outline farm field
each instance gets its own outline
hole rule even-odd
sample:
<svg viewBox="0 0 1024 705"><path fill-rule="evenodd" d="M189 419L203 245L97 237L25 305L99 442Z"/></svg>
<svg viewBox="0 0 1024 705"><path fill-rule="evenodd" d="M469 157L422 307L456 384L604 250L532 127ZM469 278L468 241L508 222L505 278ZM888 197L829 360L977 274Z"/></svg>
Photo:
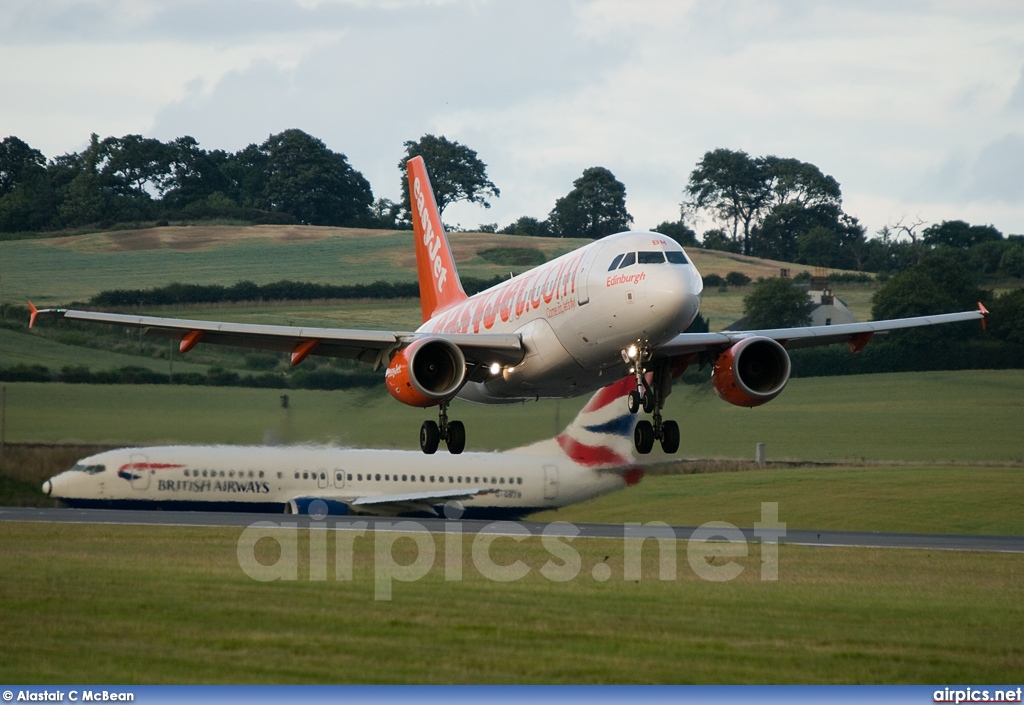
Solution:
<svg viewBox="0 0 1024 705"><path fill-rule="evenodd" d="M3 283L3 301L22 303L29 298L39 305L61 305L86 300L102 290L150 288L177 282L228 285L247 279L262 285L284 279L339 284L371 283L375 281L416 281L415 262L410 231L385 231L305 226L194 226L97 233L68 237L0 242L0 279ZM451 233L450 240L461 277L491 278L509 273L510 268L487 261L478 253L497 247L520 247L540 250L548 260L585 244L587 240L540 238L479 233ZM689 252L700 272L724 274L737 270L753 278L778 275L779 267L789 267L793 276L806 267L725 253L695 249Z"/></svg>
<svg viewBox="0 0 1024 705"><path fill-rule="evenodd" d="M760 551L755 544L746 557L717 557L743 568L737 578L722 583L700 579L687 559L709 561L708 554L678 541L675 570L661 581L654 542L645 545L641 580L625 580L622 541L580 538L571 543L581 570L562 583L545 578L541 566L558 562L538 539L495 539L489 552L497 565L519 563L530 571L511 583L485 579L474 563L471 537L463 538L457 554L441 536L429 535L437 554L421 580L393 583L390 601L376 600L375 566L383 565L377 542L400 564L410 565L419 555L412 539L377 532L353 540L351 580L335 580L335 534L327 538L326 580L310 580L309 531L291 534L299 561L297 580L258 582L244 575L237 558L240 529L216 529L11 523L0 534L0 599L3 603L0 678L7 682L56 683L935 683L958 682L1014 683L1024 667L1024 567L1017 554L779 547L778 581L760 580ZM445 580L445 563L457 558L463 566L461 580ZM277 549L272 542L256 552L264 563L274 563ZM605 582L592 578L599 563L605 563Z"/></svg>

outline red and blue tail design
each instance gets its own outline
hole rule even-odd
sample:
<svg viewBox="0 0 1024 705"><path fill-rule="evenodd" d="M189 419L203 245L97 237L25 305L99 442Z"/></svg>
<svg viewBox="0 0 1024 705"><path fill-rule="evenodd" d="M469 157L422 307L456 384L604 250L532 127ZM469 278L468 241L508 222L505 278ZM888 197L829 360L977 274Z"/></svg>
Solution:
<svg viewBox="0 0 1024 705"><path fill-rule="evenodd" d="M625 400L629 393L635 389L635 379L630 376L598 391L583 408L574 420L556 439L563 452L575 462L586 467L599 468L624 467L634 462L634 430L638 416L629 412Z"/></svg>

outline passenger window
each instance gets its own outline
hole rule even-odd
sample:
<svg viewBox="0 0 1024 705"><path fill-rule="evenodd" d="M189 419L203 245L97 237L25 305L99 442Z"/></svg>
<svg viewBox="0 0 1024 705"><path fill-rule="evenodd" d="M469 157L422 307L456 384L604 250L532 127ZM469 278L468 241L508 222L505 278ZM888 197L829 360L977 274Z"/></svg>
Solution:
<svg viewBox="0 0 1024 705"><path fill-rule="evenodd" d="M610 266L609 265L608 271L611 271L617 268L621 261L624 255L619 253L613 260Z"/></svg>
<svg viewBox="0 0 1024 705"><path fill-rule="evenodd" d="M347 481L351 482L353 480L353 476L350 472L347 476Z"/></svg>
<svg viewBox="0 0 1024 705"><path fill-rule="evenodd" d="M337 472L336 475L336 481L340 482L341 481L343 480L343 473L339 472Z"/></svg>
<svg viewBox="0 0 1024 705"><path fill-rule="evenodd" d="M626 253L619 267L620 269L625 268L632 265L636 262L636 258L635 253L631 252Z"/></svg>
<svg viewBox="0 0 1024 705"><path fill-rule="evenodd" d="M184 475L185 477L189 477L190 473L191 472L187 469L184 470Z"/></svg>
<svg viewBox="0 0 1024 705"><path fill-rule="evenodd" d="M258 476L260 479L264 478L264 471L259 471L258 474Z"/></svg>
<svg viewBox="0 0 1024 705"><path fill-rule="evenodd" d="M522 485L522 478L520 477L518 478L517 479L517 483L518 485Z"/></svg>
<svg viewBox="0 0 1024 705"><path fill-rule="evenodd" d="M505 484L505 478L503 477L501 478L500 479L500 484Z"/></svg>
<svg viewBox="0 0 1024 705"><path fill-rule="evenodd" d="M277 478L279 479L283 479L283 473L281 472L277 472ZM204 477L205 475L205 470L204 472Z"/></svg>
<svg viewBox="0 0 1024 705"><path fill-rule="evenodd" d="M688 260L683 252L670 251L665 253L668 261L671 264L688 264Z"/></svg>
<svg viewBox="0 0 1024 705"><path fill-rule="evenodd" d="M381 477L381 475L380 474L376 474L375 477L376 481L380 481Z"/></svg>
<svg viewBox="0 0 1024 705"><path fill-rule="evenodd" d="M402 477L402 481L407 481L407 475L403 474Z"/></svg>
<svg viewBox="0 0 1024 705"><path fill-rule="evenodd" d="M638 260L639 264L656 264L665 262L664 253L661 251L642 251L638 253Z"/></svg>
<svg viewBox="0 0 1024 705"><path fill-rule="evenodd" d="M309 479L308 474L308 472L303 472L302 474L302 478L305 479Z"/></svg>

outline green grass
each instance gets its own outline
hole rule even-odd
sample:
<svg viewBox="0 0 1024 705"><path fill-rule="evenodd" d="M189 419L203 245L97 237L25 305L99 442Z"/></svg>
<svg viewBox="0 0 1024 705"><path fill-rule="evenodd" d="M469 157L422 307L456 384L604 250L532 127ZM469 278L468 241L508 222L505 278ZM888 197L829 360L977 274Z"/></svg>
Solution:
<svg viewBox="0 0 1024 705"><path fill-rule="evenodd" d="M203 226L191 228L168 228L88 234L73 237L0 242L0 273L4 300L20 302L30 298L38 305L66 304L72 301L84 301L102 290L150 288L177 282L229 285L245 279L264 284L284 279L341 284L371 283L378 280L415 281L416 271L411 231L385 231L289 226L219 227ZM509 272L507 266L486 262L477 253L497 246L531 246L550 258L580 246L587 241L531 238L501 235L456 233L450 236L461 276L488 278Z"/></svg>
<svg viewBox="0 0 1024 705"><path fill-rule="evenodd" d="M128 366L144 367L158 372L167 373L169 369L167 360L143 355L131 355L77 345L69 345L38 335L15 331L0 327L0 368L8 368L17 365L42 365L57 371L67 366L84 366L94 370L103 370ZM173 372L206 372L206 366L185 361L173 351L175 355L173 366Z"/></svg>
<svg viewBox="0 0 1024 705"><path fill-rule="evenodd" d="M532 569L524 579L502 583L484 579L474 565L468 538L462 544L463 580L445 582L443 538L433 537L437 552L432 571L419 581L394 584L392 601L374 601L374 537L355 539L352 581L335 581L333 559L328 559L327 581L309 581L307 531L298 534L299 580L262 583L247 578L237 563L238 529L22 524L6 524L2 533L0 679L10 683L875 683L1014 682L1024 666L1024 565L1016 555L984 553L780 547L778 581L759 580L759 550L753 545L738 578L724 583L703 581L689 568L687 543L678 543L675 580L659 581L654 544L645 549L642 580L623 581L624 549L620 541L576 539L571 545L580 555L581 572L569 582L549 582L539 571L553 556L536 540L497 539L490 553L499 565L519 560ZM416 557L411 540L395 543L394 560L407 565ZM604 583L592 579L593 566L606 561L612 577ZM326 554L334 556L332 536Z"/></svg>
<svg viewBox="0 0 1024 705"><path fill-rule="evenodd" d="M777 502L780 521L792 529L948 534L1024 535L1024 467L908 467L904 466L840 467L776 469L646 477L639 485L586 503L532 516L533 520L608 523L662 521L674 526L698 526L710 521L724 521L748 528L761 521L761 502Z"/></svg>
<svg viewBox="0 0 1024 705"><path fill-rule="evenodd" d="M756 443L765 441L769 460L831 461L856 460L915 462L927 464L1024 462L1024 439L1020 433L1024 410L1024 371L959 371L794 379L775 401L754 409L737 408L719 400L707 386L677 387L667 402L667 417L678 419L683 430L680 454L686 457L753 458ZM329 441L364 447L416 447L418 425L435 412L402 406L379 389L329 392L289 390L290 410L280 408L281 390L192 387L79 385L8 383L7 440L17 442L153 443L167 441L187 443L259 443L268 432L284 441ZM451 408L452 417L466 420L469 449L502 449L555 435L574 417L584 398L506 406L481 406L457 401ZM664 459L657 449L649 458Z"/></svg>

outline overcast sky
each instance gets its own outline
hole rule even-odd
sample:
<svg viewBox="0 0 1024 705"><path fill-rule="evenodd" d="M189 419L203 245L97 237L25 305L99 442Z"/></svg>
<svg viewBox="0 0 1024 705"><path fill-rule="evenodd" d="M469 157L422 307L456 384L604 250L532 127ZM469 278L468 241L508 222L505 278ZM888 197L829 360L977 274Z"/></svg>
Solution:
<svg viewBox="0 0 1024 705"><path fill-rule="evenodd" d="M536 0L3 0L0 11L0 137L15 134L49 157L83 149L92 131L103 137L136 133L165 140L191 134L205 149L237 150L288 128L301 128L344 155L370 180L375 196L398 200L402 142L433 132L475 148L502 194L490 210L458 203L445 212L446 221L468 227L493 222L503 226L524 214L543 219L586 167L607 166L627 188L627 207L640 229L677 218L687 177L705 151L721 147L810 161L841 182L845 209L873 232L900 218L933 222L957 218L1024 234L1024 4L1018 0L954 2L841 1L603 0L572 2Z"/></svg>

